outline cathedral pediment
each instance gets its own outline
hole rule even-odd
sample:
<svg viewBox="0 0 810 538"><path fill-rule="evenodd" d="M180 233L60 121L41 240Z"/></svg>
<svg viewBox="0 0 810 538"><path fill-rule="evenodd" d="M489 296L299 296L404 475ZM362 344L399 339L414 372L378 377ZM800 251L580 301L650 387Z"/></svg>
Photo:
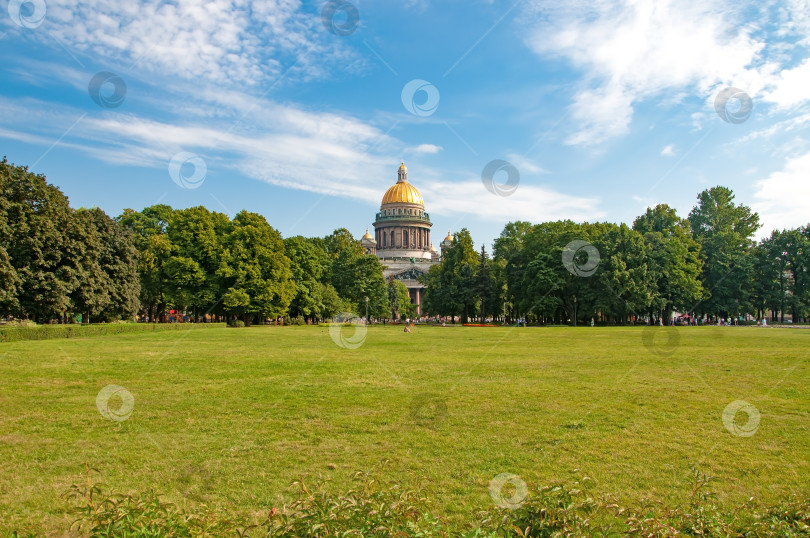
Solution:
<svg viewBox="0 0 810 538"><path fill-rule="evenodd" d="M418 280L420 276L421 276L427 273L415 267L410 268L395 274L392 276L397 280L403 281L408 280Z"/></svg>

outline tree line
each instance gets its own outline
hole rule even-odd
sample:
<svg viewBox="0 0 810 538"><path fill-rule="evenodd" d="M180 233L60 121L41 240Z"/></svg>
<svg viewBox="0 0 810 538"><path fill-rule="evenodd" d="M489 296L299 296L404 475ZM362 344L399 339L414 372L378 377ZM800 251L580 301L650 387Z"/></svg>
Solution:
<svg viewBox="0 0 810 538"><path fill-rule="evenodd" d="M594 320L621 324L641 319L669 324L675 312L705 319L734 318L747 314L761 320L769 310L773 320L783 320L786 313L794 320L806 319L810 305L810 225L790 230L775 231L760 243L754 240L760 217L747 206L735 203L733 191L720 185L701 192L686 219L666 204L657 205L635 219L631 227L625 224L560 221L535 224L523 221L509 222L495 241L492 259L483 246L478 254L466 228L457 234L441 265L433 267L423 280L427 287L424 296L426 310L435 315L483 319L528 319L542 323L561 323Z"/></svg>
<svg viewBox="0 0 810 538"><path fill-rule="evenodd" d="M379 319L417 316L404 284L384 278L381 261L366 253L345 227L325 237L283 237L261 215L243 210L233 217L201 207L179 209L157 204L138 211L127 209L114 219L98 208L71 208L66 196L43 177L0 160L0 315L43 322L110 321L139 317L156 322L180 315L190 320L241 319L248 323L281 317L316 321L347 312ZM670 322L674 312L714 318L742 315L806 318L810 304L810 286L807 281L810 263L810 226L780 231L757 243L753 238L760 225L758 215L735 201L731 189L716 186L699 194L697 204L685 219L664 203L648 210L631 225L561 221L534 224L520 220L506 224L489 255L483 246L477 251L467 229L457 232L442 261L424 276L423 314L462 319L527 319L547 324L589 320L623 323L642 317Z"/></svg>
<svg viewBox="0 0 810 538"><path fill-rule="evenodd" d="M259 214L242 210L232 218L204 207L177 209L158 204L139 211L127 209L114 220L100 209L70 208L67 196L41 176L29 172L26 167L11 165L4 157L0 169L0 315L38 321L109 321L139 317L159 322L182 316L189 320L241 319L248 323L285 316L314 320L329 318L345 311L381 318L415 315L406 287L398 281L385 282L379 259L366 253L348 230L342 228L323 238L284 237Z"/></svg>

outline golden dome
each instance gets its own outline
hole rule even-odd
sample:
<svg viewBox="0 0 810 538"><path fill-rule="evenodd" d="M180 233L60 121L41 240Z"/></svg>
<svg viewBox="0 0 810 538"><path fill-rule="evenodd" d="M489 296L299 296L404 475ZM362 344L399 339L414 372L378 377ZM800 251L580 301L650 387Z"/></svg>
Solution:
<svg viewBox="0 0 810 538"><path fill-rule="evenodd" d="M397 183L388 189L384 195L382 201L382 205L397 203L402 203L417 204L424 207L424 201L419 191L408 182L407 173L407 169L403 161L399 168L397 176Z"/></svg>
<svg viewBox="0 0 810 538"><path fill-rule="evenodd" d="M363 239L373 239L373 238L370 234L368 227L365 234L363 237Z"/></svg>
<svg viewBox="0 0 810 538"><path fill-rule="evenodd" d="M448 233L446 237L445 236L445 240L451 241L453 240L453 236L451 234L450 230L448 230Z"/></svg>
<svg viewBox="0 0 810 538"><path fill-rule="evenodd" d="M424 201L418 190L406 181L403 181L391 186L385 193L382 200L382 204L403 203L409 203L424 206Z"/></svg>

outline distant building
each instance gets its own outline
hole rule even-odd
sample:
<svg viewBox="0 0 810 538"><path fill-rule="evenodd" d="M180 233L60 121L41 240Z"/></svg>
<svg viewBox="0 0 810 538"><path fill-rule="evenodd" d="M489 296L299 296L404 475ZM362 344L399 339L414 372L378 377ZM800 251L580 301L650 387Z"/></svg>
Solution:
<svg viewBox="0 0 810 538"><path fill-rule="evenodd" d="M373 226L375 230L373 238L368 229L360 242L366 253L376 255L385 267L384 274L387 280L392 278L403 282L408 289L412 302L417 305L417 314L422 315L422 290L426 287L418 281L419 277L441 261L441 255L433 246L430 235L432 225L421 194L408 180L408 171L403 162L398 169L397 182L385 192ZM442 252L452 245L453 238L449 231L447 235L440 245Z"/></svg>

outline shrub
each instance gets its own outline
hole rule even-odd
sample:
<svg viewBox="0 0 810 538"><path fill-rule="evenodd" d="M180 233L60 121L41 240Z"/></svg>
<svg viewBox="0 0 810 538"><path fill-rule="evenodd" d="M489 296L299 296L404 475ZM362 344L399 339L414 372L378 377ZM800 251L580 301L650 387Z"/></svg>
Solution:
<svg viewBox="0 0 810 538"><path fill-rule="evenodd" d="M231 320L227 323L228 327L232 327L239 328L245 327L245 323L243 320L237 319L235 320Z"/></svg>
<svg viewBox="0 0 810 538"><path fill-rule="evenodd" d="M462 529L450 527L445 520L430 514L430 497L421 489L405 489L399 483L381 481L380 473L360 472L355 475L356 486L343 494L334 495L326 492L322 483L309 488L302 479L294 482L298 499L279 509L273 508L262 522L250 522L245 517L199 506L188 513L163 500L152 490L143 494L125 495L106 492L102 484L91 484L90 469L86 469L87 479L83 486L73 485L64 495L74 503L71 512L79 516L71 527L91 536L264 536L272 538L285 536L308 537L439 537L484 538L574 536L701 536L708 537L747 536L770 537L810 534L810 499L796 496L783 500L772 506L759 507L751 498L742 507L729 511L720 510L713 502L714 496L709 488L712 478L695 471L688 504L684 507L669 507L658 501L644 500L636 506L621 506L608 496L597 498L587 492L593 482L586 476L576 478L570 486L562 483L536 488L517 509L493 509L481 514Z"/></svg>
<svg viewBox="0 0 810 538"><path fill-rule="evenodd" d="M3 327L12 328L28 328L37 327L37 324L32 320L13 320L6 323Z"/></svg>
<svg viewBox="0 0 810 538"><path fill-rule="evenodd" d="M93 537L122 536L145 536L149 537L168 536L206 536L243 535L244 524L239 520L230 518L220 512L212 511L204 507L197 513L187 514L180 510L173 504L161 501L159 495L151 490L144 494L126 495L105 493L103 484L90 484L90 469L86 469L87 479L86 484L81 486L74 485L63 495L75 504L71 511L80 517L71 525L71 530L75 528Z"/></svg>
<svg viewBox="0 0 810 538"><path fill-rule="evenodd" d="M715 494L708 488L713 479L695 469L688 507L669 507L658 501L644 500L637 506L621 507L608 496L598 500L588 494L587 488L591 481L588 477L576 480L572 487L561 484L538 488L536 494L528 496L525 503L517 509L494 511L479 527L479 531L490 532L492 536L519 536L523 537L558 536L602 536L613 535L638 536L707 536L716 537L739 536L785 536L797 534L810 534L810 499L795 496L772 507L758 507L751 498L742 507L729 511L723 511L714 504Z"/></svg>
<svg viewBox="0 0 810 538"><path fill-rule="evenodd" d="M223 327L223 324L176 324L172 323L166 324L144 323L111 323L107 324L79 325L41 325L30 327L14 327L0 326L0 342L8 342L65 338L102 336L141 332L181 330L196 330L203 328Z"/></svg>
<svg viewBox="0 0 810 538"><path fill-rule="evenodd" d="M366 537L415 536L445 536L442 523L429 513L429 498L423 491L405 489L395 483L385 483L372 473L360 472L355 475L357 487L341 495L333 496L324 492L322 486L311 491L302 480L292 483L298 490L298 500L278 511L273 511L263 525L269 537L296 536L361 536Z"/></svg>

